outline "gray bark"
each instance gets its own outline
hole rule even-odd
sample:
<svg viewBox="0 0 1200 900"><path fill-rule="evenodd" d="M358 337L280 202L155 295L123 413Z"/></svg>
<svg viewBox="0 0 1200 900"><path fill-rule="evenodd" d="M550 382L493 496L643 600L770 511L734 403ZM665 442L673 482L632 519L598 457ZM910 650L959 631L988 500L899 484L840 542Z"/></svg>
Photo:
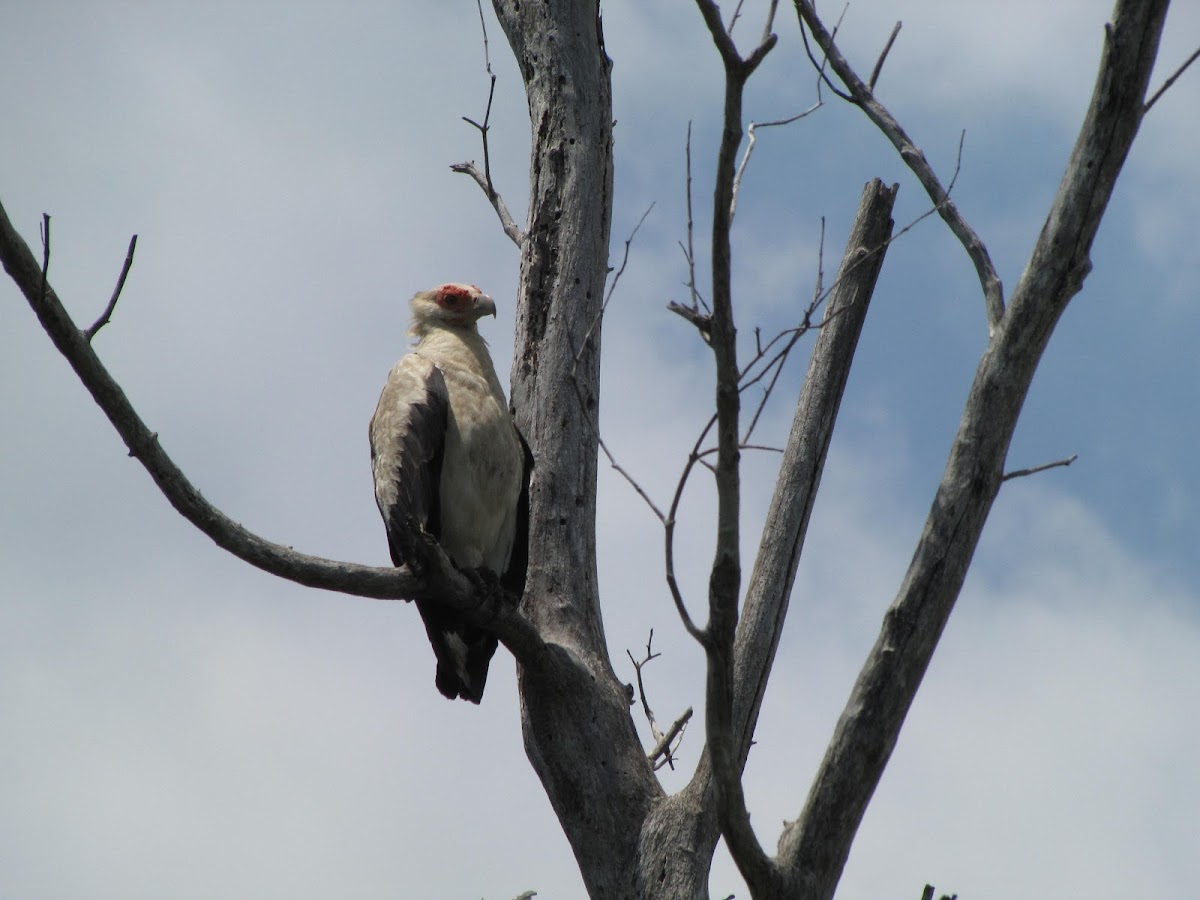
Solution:
<svg viewBox="0 0 1200 900"><path fill-rule="evenodd" d="M800 817L786 828L779 841L779 860L789 876L789 896L832 898L861 818L883 771L961 587L1003 476L1005 458L1030 382L1055 325L1090 269L1089 250L1139 125L1169 0L1119 0L1109 27L1093 97L1060 187L1027 267L978 366L951 453L908 572L884 621L882 631L856 682Z"/></svg>
<svg viewBox="0 0 1200 900"><path fill-rule="evenodd" d="M595 417L599 399L600 317L607 269L612 197L612 115L609 73L596 0L549 3L495 1L494 8L516 57L526 87L533 139L530 202L522 248L511 402L535 457L530 516L530 561L523 610L550 647L537 666L521 665L519 681L525 748L569 840L591 896L616 898L648 895L637 860L640 827L653 803L664 796L634 729L627 693L611 668L604 636L597 587L595 540L597 438L586 417ZM570 386L575 377L583 403Z"/></svg>
<svg viewBox="0 0 1200 900"><path fill-rule="evenodd" d="M888 188L876 180L865 187L835 283L827 300L825 321L815 342L803 388L796 409L739 622L734 648L733 740L739 773L746 762L757 718L784 623L809 520L857 344L891 233L895 186ZM644 830L643 865L653 871L666 871L679 899L705 895L707 868L721 831L714 800L715 790L709 756L705 753L688 787L655 808Z"/></svg>

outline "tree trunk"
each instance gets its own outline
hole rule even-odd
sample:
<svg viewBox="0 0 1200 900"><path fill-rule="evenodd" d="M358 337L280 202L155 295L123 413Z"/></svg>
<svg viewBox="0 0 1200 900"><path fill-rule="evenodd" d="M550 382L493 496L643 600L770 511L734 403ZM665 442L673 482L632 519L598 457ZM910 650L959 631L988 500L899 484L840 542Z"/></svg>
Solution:
<svg viewBox="0 0 1200 900"><path fill-rule="evenodd" d="M597 587L595 540L597 440L601 312L607 270L612 198L612 118L610 77L596 0L544 3L498 0L493 4L524 78L532 129L530 204L523 243L517 315L517 341L512 373L512 404L536 458L530 498L530 565L522 608L548 644L542 664L520 668L519 680L525 748L571 844L589 893L595 897L645 897L637 864L639 834L652 802L664 796L634 729L627 692L611 668L604 636ZM571 386L575 378L583 404Z"/></svg>

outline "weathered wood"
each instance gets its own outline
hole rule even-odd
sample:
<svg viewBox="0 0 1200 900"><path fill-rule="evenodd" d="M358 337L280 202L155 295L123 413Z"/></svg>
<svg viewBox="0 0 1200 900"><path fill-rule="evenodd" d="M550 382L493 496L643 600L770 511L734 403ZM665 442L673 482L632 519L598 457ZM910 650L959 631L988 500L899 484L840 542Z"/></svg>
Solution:
<svg viewBox="0 0 1200 900"><path fill-rule="evenodd" d="M951 453L908 572L845 707L800 817L786 828L779 842L779 860L789 873L791 896L822 900L832 897L862 816L879 781L961 587L1002 478L1005 458L1027 390L1054 326L1091 267L1087 255L1142 117L1144 100L1169 0L1118 0L1109 29L1091 104L1048 218L1027 267L978 366Z"/></svg>
<svg viewBox="0 0 1200 900"><path fill-rule="evenodd" d="M590 895L609 898L654 896L640 885L637 852L641 827L653 801L664 796L634 729L625 688L614 675L605 645L597 586L595 535L597 441L586 417L595 416L599 399L600 317L607 270L612 197L612 116L609 71L596 0L563 0L553 3L494 1L494 7L525 81L532 132L530 203L522 250L511 402L536 459L531 487L530 542L532 549L523 609L552 648L546 665L534 671L522 666L519 681L525 749L570 842ZM570 386L575 377L580 396Z"/></svg>
<svg viewBox="0 0 1200 900"><path fill-rule="evenodd" d="M825 319L814 345L765 524L737 630L734 673L733 743L737 751L739 772L744 765L786 614L806 531L857 343L882 264L892 226L891 214L897 189L875 180L865 188L825 310ZM646 867L669 872L669 882L677 886L676 898L700 896L707 881L707 868L719 835L709 760L706 754L687 788L656 808L646 827L643 853Z"/></svg>

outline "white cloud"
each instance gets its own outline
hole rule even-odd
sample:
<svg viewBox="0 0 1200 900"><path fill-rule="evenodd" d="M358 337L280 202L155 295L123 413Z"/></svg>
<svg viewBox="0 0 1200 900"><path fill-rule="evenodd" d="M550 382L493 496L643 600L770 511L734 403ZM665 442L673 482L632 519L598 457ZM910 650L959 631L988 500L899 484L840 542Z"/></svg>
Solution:
<svg viewBox="0 0 1200 900"><path fill-rule="evenodd" d="M1084 504L1043 486L1008 490L996 507L976 563L852 851L839 897L918 896L925 882L961 896L1003 898L1031 890L1049 896L1120 897L1132 892L1170 893L1188 889L1197 871L1186 848L1195 842L1200 781L1189 761L1200 729L1186 714L1200 671L1194 650L1200 640L1197 597L1174 578L1127 553ZM871 472L879 454L862 449L835 465L818 514L748 771L747 791L760 839L772 846L784 818L795 818L861 660L875 635L910 548L908 515L885 511L892 495ZM714 896L739 890L736 875L723 851L713 878Z"/></svg>

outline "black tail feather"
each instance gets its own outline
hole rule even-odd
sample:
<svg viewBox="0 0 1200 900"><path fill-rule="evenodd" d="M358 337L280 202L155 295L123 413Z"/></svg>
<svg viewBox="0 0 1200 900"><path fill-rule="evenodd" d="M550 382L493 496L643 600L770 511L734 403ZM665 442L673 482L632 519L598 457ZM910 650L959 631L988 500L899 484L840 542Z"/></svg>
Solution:
<svg viewBox="0 0 1200 900"><path fill-rule="evenodd" d="M495 635L461 621L448 611L436 605L418 601L417 605L437 659L435 683L440 693L449 699L461 698L478 705L481 701L486 683L490 661L499 645Z"/></svg>

